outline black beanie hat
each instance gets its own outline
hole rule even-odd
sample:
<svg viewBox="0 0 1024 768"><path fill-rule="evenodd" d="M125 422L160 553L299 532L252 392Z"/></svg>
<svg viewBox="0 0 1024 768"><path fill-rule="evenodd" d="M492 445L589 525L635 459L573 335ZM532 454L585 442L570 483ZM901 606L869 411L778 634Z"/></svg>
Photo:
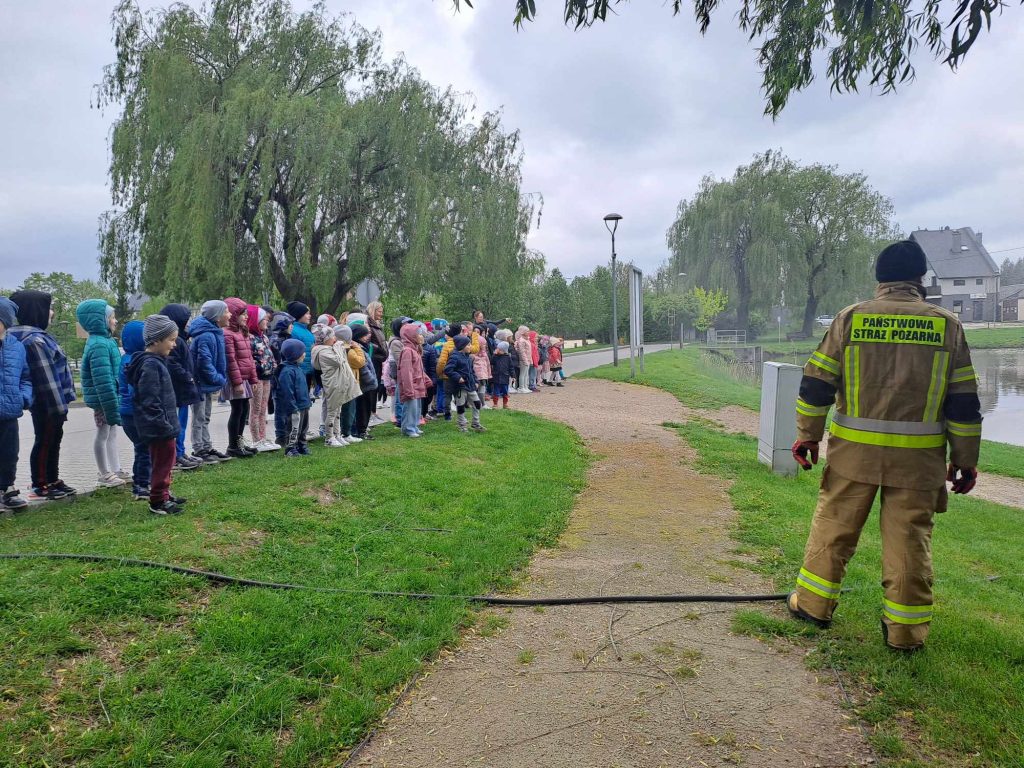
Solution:
<svg viewBox="0 0 1024 768"><path fill-rule="evenodd" d="M875 271L876 278L879 283L906 281L918 281L928 271L927 260L924 252L918 243L910 240L904 240L892 244L883 249L876 260Z"/></svg>
<svg viewBox="0 0 1024 768"><path fill-rule="evenodd" d="M291 315L298 321L312 310L307 305L299 301L292 301L287 304L287 312Z"/></svg>
<svg viewBox="0 0 1024 768"><path fill-rule="evenodd" d="M370 329L365 325L360 323L351 326L353 340L358 342L363 338L370 335Z"/></svg>

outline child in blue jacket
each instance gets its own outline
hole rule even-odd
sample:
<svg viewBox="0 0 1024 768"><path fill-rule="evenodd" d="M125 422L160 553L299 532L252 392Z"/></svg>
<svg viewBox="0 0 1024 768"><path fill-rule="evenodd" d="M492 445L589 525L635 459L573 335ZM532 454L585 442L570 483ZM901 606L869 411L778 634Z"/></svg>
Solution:
<svg viewBox="0 0 1024 768"><path fill-rule="evenodd" d="M120 399L120 413L122 426L126 435L132 442L134 449L134 458L132 472L132 492L134 500L149 501L151 464L148 444L141 439L136 426L134 414L134 389L127 379L126 370L134 358L145 351L143 321L134 320L127 323L122 330L122 345L124 349L118 376L118 384Z"/></svg>
<svg viewBox="0 0 1024 768"><path fill-rule="evenodd" d="M19 433L18 422L22 412L31 406L33 394L25 348L8 330L17 324L17 305L8 298L0 297L0 509L18 510L26 507L28 503L14 487L19 451Z"/></svg>
<svg viewBox="0 0 1024 768"><path fill-rule="evenodd" d="M444 369L446 388L456 405L459 431L467 432L467 420L465 414L467 402L471 404L473 411L471 428L479 433L486 431L480 422L481 401L478 392L478 384L475 375L472 361L465 351L472 340L467 336L460 334L454 337L454 350L450 354Z"/></svg>
<svg viewBox="0 0 1024 768"><path fill-rule="evenodd" d="M275 390L275 398L276 406L289 428L287 439L285 456L294 457L311 453L306 440L309 410L311 405L306 377L301 367L305 357L305 346L303 342L295 338L286 340L281 346L282 365L276 373Z"/></svg>
<svg viewBox="0 0 1024 768"><path fill-rule="evenodd" d="M44 501L61 499L75 494L76 490L59 478L60 451L69 404L76 399L74 384L66 355L54 338L47 331L53 314L51 293L33 290L19 290L9 297L17 307L17 325L10 329L10 334L24 345L33 392L32 404L30 409L35 437L30 458L32 488L29 501Z"/></svg>
<svg viewBox="0 0 1024 768"><path fill-rule="evenodd" d="M190 353L199 399L192 407L192 419L191 434L193 454L207 463L215 463L230 460L228 455L214 449L209 429L214 399L225 385L227 374L227 360L223 328L227 326L229 316L227 304L219 300L210 300L202 305L199 316L192 321L188 329L190 340Z"/></svg>

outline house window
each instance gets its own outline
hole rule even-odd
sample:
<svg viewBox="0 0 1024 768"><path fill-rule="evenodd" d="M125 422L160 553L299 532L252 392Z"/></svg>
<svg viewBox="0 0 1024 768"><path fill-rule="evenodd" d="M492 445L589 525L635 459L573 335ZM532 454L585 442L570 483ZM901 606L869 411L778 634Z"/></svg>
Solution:
<svg viewBox="0 0 1024 768"><path fill-rule="evenodd" d="M963 301L953 301L953 312L959 314L963 312Z"/></svg>
<svg viewBox="0 0 1024 768"><path fill-rule="evenodd" d="M967 284L966 283L965 279L954 279L953 284L955 286L964 286Z"/></svg>
<svg viewBox="0 0 1024 768"><path fill-rule="evenodd" d="M976 278L976 285L980 286L984 284L984 280L981 278Z"/></svg>

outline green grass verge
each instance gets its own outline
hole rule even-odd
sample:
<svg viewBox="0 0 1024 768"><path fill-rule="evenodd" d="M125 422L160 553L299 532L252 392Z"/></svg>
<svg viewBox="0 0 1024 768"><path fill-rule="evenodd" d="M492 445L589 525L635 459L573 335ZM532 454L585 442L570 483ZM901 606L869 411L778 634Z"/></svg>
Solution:
<svg viewBox="0 0 1024 768"><path fill-rule="evenodd" d="M701 351L692 347L687 347L682 350L669 350L645 355L645 373L637 373L636 379L631 379L628 362L617 367L605 365L576 374L574 378L594 378L635 383L663 389L673 394L685 405L696 408L717 408L729 405L739 405L755 410L759 409L760 395L758 386L735 379L726 363L711 359L705 359Z"/></svg>
<svg viewBox="0 0 1024 768"><path fill-rule="evenodd" d="M757 635L809 635L818 641L817 650L807 658L819 668L834 664L852 675L869 697L857 712L874 727L873 744L897 766L1019 766L1024 764L1024 578L1019 564L1024 557L1024 529L1019 511L966 497L952 498L949 512L937 518L933 549L937 574L935 586L936 618L926 651L908 658L885 650L880 637L880 547L876 517L867 525L843 586L852 590L844 596L832 629L822 633L751 610L738 613L735 629ZM698 470L731 479L731 502L741 515L734 535L757 559L757 569L772 578L780 592L790 589L801 559L817 494L820 470L793 478L779 478L756 462L756 439L724 434L696 422L675 427L696 450Z"/></svg>
<svg viewBox="0 0 1024 768"><path fill-rule="evenodd" d="M1024 324L1018 326L999 328L969 328L964 331L969 345L973 348L980 349L1015 348L1024 348Z"/></svg>
<svg viewBox="0 0 1024 768"><path fill-rule="evenodd" d="M452 643L477 614L458 598L433 601L218 587L196 578L159 571L84 563L31 560L0 563L0 765L275 766L332 765L365 734L424 661ZM274 454L175 477L174 492L193 500L181 517L158 518L117 490L0 520L0 551L95 552L184 564L259 579L344 588L466 594L514 588L516 572L538 547L554 543L584 482L588 455L574 433L564 427L523 414L488 412L486 435L460 434L450 425L427 426L427 436L413 441L382 425L379 440L344 449L315 448L313 457L287 460ZM523 494L523 477L541 479L542 492Z"/></svg>
<svg viewBox="0 0 1024 768"><path fill-rule="evenodd" d="M1024 447L992 441L982 440L979 464L980 471L995 474L1024 479Z"/></svg>

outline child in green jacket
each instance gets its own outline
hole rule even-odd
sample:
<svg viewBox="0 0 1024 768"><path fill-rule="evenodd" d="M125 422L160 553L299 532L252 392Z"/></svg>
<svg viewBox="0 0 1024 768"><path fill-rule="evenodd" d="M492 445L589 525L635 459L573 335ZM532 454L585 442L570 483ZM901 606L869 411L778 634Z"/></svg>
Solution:
<svg viewBox="0 0 1024 768"><path fill-rule="evenodd" d="M119 487L132 477L122 470L117 443L117 426L121 423L117 376L119 372L121 356L118 344L113 337L116 321L114 309L101 299L90 299L80 303L76 309L76 317L80 326L89 333L81 365L81 377L84 401L93 411L97 430L93 447L98 470L97 487Z"/></svg>

